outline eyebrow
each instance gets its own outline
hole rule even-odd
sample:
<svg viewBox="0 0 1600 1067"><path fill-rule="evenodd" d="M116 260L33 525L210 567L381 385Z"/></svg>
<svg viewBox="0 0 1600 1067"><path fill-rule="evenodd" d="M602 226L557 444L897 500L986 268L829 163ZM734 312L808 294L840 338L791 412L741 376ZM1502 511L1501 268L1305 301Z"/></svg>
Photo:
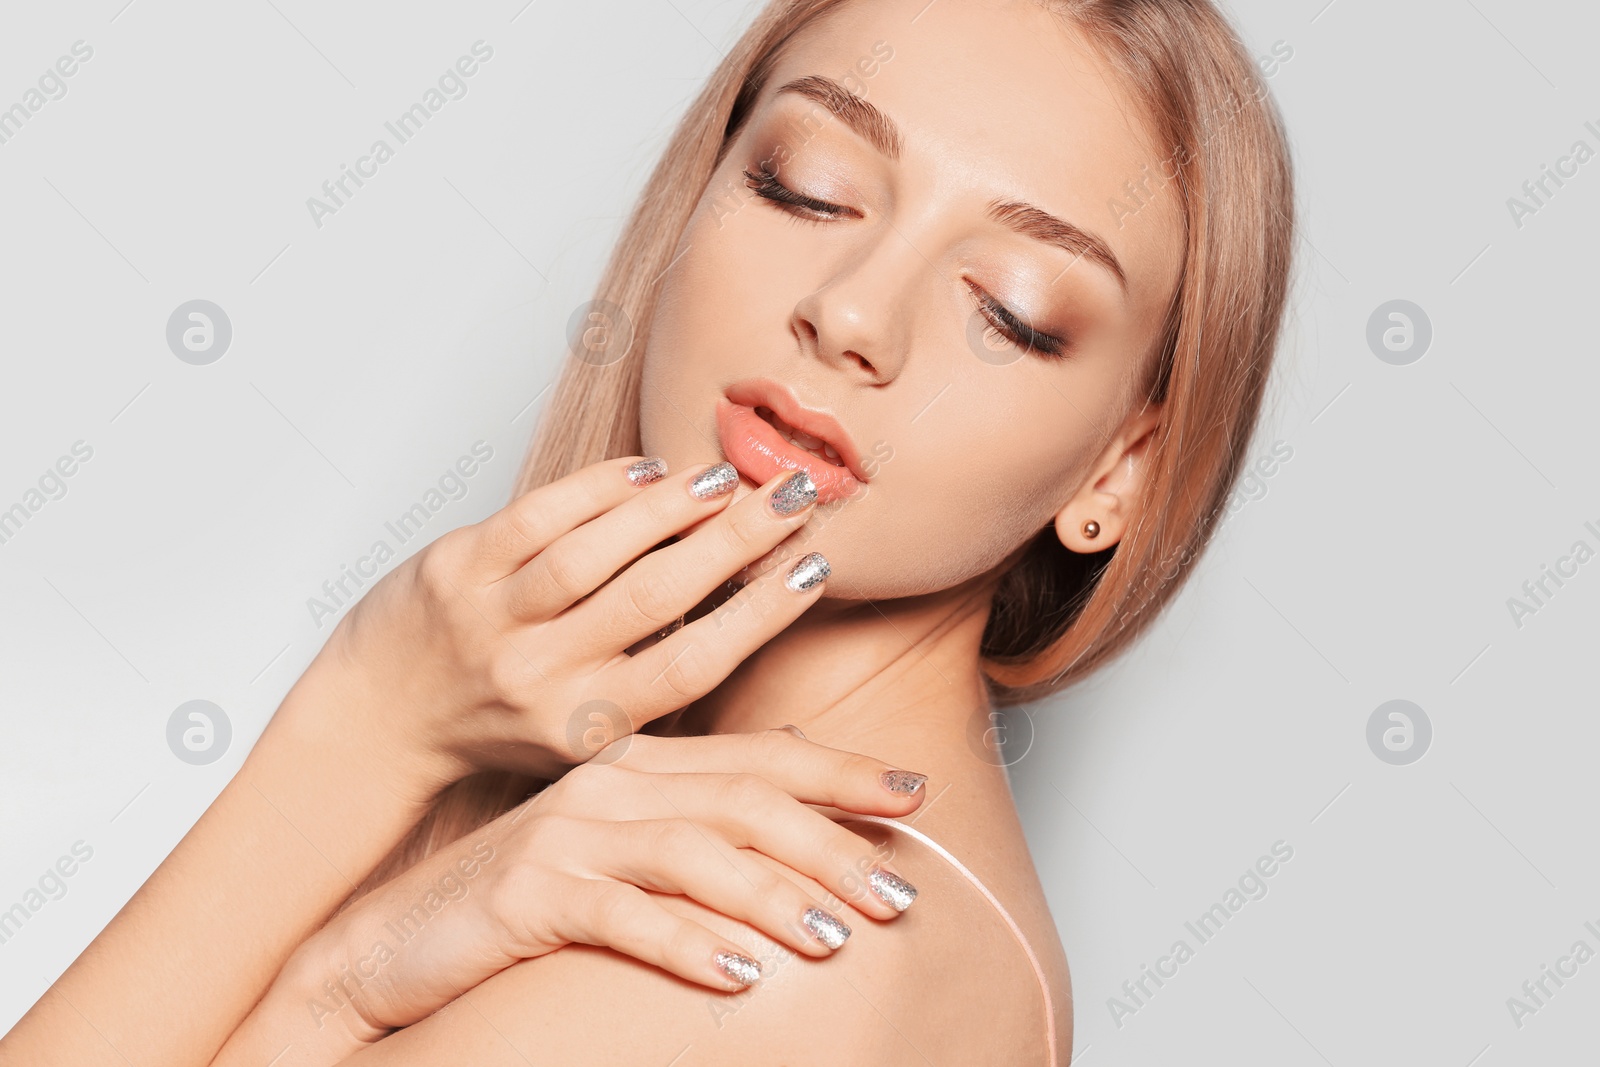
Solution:
<svg viewBox="0 0 1600 1067"><path fill-rule="evenodd" d="M1019 234L1060 248L1080 258L1086 258L1101 265L1115 276L1123 290L1127 290L1127 276L1122 266L1105 241L1097 235L1026 202L998 198L987 204L987 217ZM885 113L835 80L822 75L812 74L789 81L776 90L776 94L791 92L815 100L888 159L895 161L900 159L903 137L896 123Z"/></svg>

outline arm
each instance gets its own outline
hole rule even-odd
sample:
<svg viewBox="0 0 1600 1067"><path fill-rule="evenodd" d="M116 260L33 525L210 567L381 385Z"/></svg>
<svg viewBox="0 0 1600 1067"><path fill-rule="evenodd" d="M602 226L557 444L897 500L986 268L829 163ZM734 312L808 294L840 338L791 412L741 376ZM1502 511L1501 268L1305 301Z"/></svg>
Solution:
<svg viewBox="0 0 1600 1067"><path fill-rule="evenodd" d="M776 572L751 580L730 602L639 652L627 653L808 521L811 507L780 513L764 504L786 479L780 474L758 494L731 506L726 478L720 496L691 493L698 469L642 481L625 458L602 461L524 495L482 523L452 531L387 575L356 604L279 710L240 773L111 924L0 1043L0 1052L38 1063L81 1063L111 1054L141 1066L194 1067L209 1063L290 954L416 822L442 787L477 769L497 766L548 779L589 758L603 743L704 696L758 646L815 602L823 586L793 592ZM667 548L651 548L695 523L701 527Z"/></svg>
<svg viewBox="0 0 1600 1067"><path fill-rule="evenodd" d="M803 800L900 815L917 807L925 793L887 787L879 761L818 746L782 731L701 738L636 738L616 760L579 767L543 793L435 853L358 902L296 952L265 998L225 1046L213 1067L327 1067L446 1006L468 989L524 959L546 956L571 943L611 947L720 995L744 987L714 967L717 952L741 952L741 945L697 921L654 904L644 889L693 897L715 913L737 916L781 942L789 953L823 959L844 943L820 939L804 922L826 913L829 892L848 894L868 916L887 922L900 912L865 892L860 874L886 861L863 839L802 804ZM771 855L779 869L812 872L823 886L815 896L762 867L755 855Z"/></svg>
<svg viewBox="0 0 1600 1067"><path fill-rule="evenodd" d="M340 1067L418 1067L445 1062L470 1063L478 1067L527 1067L528 1063L621 1067L654 1064L681 1067L743 1063L780 1063L796 1067L867 1063L926 1067L930 1063L998 1062L982 1055L963 1059L930 1033L942 1016L968 1017L939 990L951 976L948 962L922 951L944 891L937 874L903 853L893 855L894 865L923 891L913 908L890 923L843 904L838 913L853 931L848 943L829 959L812 959L744 924L681 897L653 897L665 909L713 928L762 964L762 979L745 991L729 993L697 987L606 948L575 944L497 973L441 1010L341 1061ZM801 887L834 905L842 903L817 882L789 873ZM869 829L862 836L876 837L879 858L893 854L892 842Z"/></svg>
<svg viewBox="0 0 1600 1067"><path fill-rule="evenodd" d="M270 983L284 961L425 811L437 772L386 743L383 731L349 729L366 717L361 698L326 647L294 686L234 779L117 916L0 1043L8 1059L42 1065L116 1061L172 1067L206 1064Z"/></svg>
<svg viewBox="0 0 1600 1067"><path fill-rule="evenodd" d="M732 994L696 987L610 950L576 944L501 971L443 1009L342 1061L339 1067L418 1067L446 1062L488 1067L526 1067L530 1064L583 1064L587 1067L691 1066L757 1063L809 1067L861 1064L927 1067L932 1064L1047 1064L1040 990L1016 942L995 911L957 871L930 851L878 825L853 824L880 862L889 861L920 890L914 906L890 923L845 904L838 914L855 932L833 957L818 959L797 953L734 918L717 914L684 897L654 897L661 906L730 937L763 966L757 984ZM774 870L835 906L826 889L795 871ZM1063 1056L1071 1050L1070 1026L1059 1047Z"/></svg>

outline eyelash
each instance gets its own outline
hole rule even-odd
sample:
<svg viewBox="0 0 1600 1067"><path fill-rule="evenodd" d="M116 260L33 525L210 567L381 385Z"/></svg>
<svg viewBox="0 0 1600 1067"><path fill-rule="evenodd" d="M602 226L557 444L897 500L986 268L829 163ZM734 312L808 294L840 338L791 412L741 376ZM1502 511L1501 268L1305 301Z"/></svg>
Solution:
<svg viewBox="0 0 1600 1067"><path fill-rule="evenodd" d="M1050 358L1064 358L1066 343L1063 339L1036 330L1019 319L1004 306L995 301L979 288L972 286L980 311L991 324L1015 344L1024 349L1037 351Z"/></svg>
<svg viewBox="0 0 1600 1067"><path fill-rule="evenodd" d="M837 218L846 215L850 209L806 196L788 188L778 181L775 175L763 169L756 173L746 168L743 172L748 186L760 196L770 201L802 208L828 218ZM824 221L813 216L795 216L810 221Z"/></svg>
<svg viewBox="0 0 1600 1067"><path fill-rule="evenodd" d="M981 289L969 283L980 312L991 325L1013 343L1026 350L1033 350L1052 358L1062 358L1067 345L1065 340L1032 328ZM851 209L806 196L781 184L775 175L765 170L754 172L747 168L743 172L747 186L758 195L771 202L815 213L811 215L788 212L792 217L806 221L819 222L847 216Z"/></svg>

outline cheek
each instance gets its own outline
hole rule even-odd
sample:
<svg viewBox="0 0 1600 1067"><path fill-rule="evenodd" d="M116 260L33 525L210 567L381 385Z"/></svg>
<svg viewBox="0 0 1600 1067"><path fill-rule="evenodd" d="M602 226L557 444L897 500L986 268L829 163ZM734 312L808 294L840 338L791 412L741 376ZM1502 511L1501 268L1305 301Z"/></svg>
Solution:
<svg viewBox="0 0 1600 1067"><path fill-rule="evenodd" d="M739 225L741 216L756 209L748 206L718 223L712 207L703 202L680 241L677 258L668 266L652 320L647 375L656 369L651 362L661 357L674 361L713 358L717 352L740 352L740 337L752 336L762 321L772 322L775 289L769 267L775 252L753 240L747 225Z"/></svg>
<svg viewBox="0 0 1600 1067"><path fill-rule="evenodd" d="M691 218L664 279L651 324L643 365L640 416L642 447L673 459L673 447L687 448L697 461L714 459L714 396L723 386L748 373L752 365L771 365L773 359L790 357L792 348L773 347L788 342L787 324L794 307L796 279L783 273L783 263L805 261L788 243L790 236L784 228L762 227L761 205L739 199L736 194L708 192Z"/></svg>
<svg viewBox="0 0 1600 1067"><path fill-rule="evenodd" d="M948 588L990 570L1052 522L1057 509L1069 498L1105 444L1097 431L1033 371L1014 367L985 369L985 381L961 381L912 422L899 419L897 431L882 438L892 451L852 515L841 514L828 546L861 577L856 583L862 596L906 596ZM1086 405L1094 391L1080 380L1073 393ZM1005 380L997 376L1013 372L1028 377ZM959 395L983 400L951 403ZM1053 384L1063 392L1069 387L1059 380Z"/></svg>
<svg viewBox="0 0 1600 1067"><path fill-rule="evenodd" d="M714 429L713 394L729 378L718 357L719 349L725 349L728 329L737 329L738 298L721 283L726 268L713 257L714 250L692 230L685 233L676 261L668 269L651 319L641 371L640 414L641 447L649 454L661 454L671 462L687 463L714 460L713 449L705 435ZM683 449L694 442L691 455Z"/></svg>
<svg viewBox="0 0 1600 1067"><path fill-rule="evenodd" d="M1108 385L1071 367L1019 363L999 368L983 367L965 386L966 404L952 404L926 431L922 447L960 480L951 490L960 494L963 509L981 516L1005 517L1015 524L1044 525L1074 492L1106 444L1105 428L1113 422Z"/></svg>

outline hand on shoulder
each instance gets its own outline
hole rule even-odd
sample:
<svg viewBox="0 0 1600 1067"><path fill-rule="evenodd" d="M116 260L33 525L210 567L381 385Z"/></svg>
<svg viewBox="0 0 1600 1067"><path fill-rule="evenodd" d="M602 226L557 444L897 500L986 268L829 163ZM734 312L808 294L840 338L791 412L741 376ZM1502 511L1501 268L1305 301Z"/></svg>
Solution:
<svg viewBox="0 0 1600 1067"><path fill-rule="evenodd" d="M1038 987L1023 954L990 904L946 860L885 826L851 823L917 889L915 902L893 919L876 918L852 906L813 880L753 853L758 859L830 905L852 931L846 943L825 957L807 956L684 896L651 894L662 907L727 937L763 966L759 982L732 994L705 988L607 948L575 944L507 968L423 1021L385 1039L346 1063L367 1067L380 1063L437 1062L440 1056L477 1064L519 1067L527 1062L605 1064L738 1062L745 1056L797 1066L863 1062L915 1065L943 1062L1045 1062Z"/></svg>

